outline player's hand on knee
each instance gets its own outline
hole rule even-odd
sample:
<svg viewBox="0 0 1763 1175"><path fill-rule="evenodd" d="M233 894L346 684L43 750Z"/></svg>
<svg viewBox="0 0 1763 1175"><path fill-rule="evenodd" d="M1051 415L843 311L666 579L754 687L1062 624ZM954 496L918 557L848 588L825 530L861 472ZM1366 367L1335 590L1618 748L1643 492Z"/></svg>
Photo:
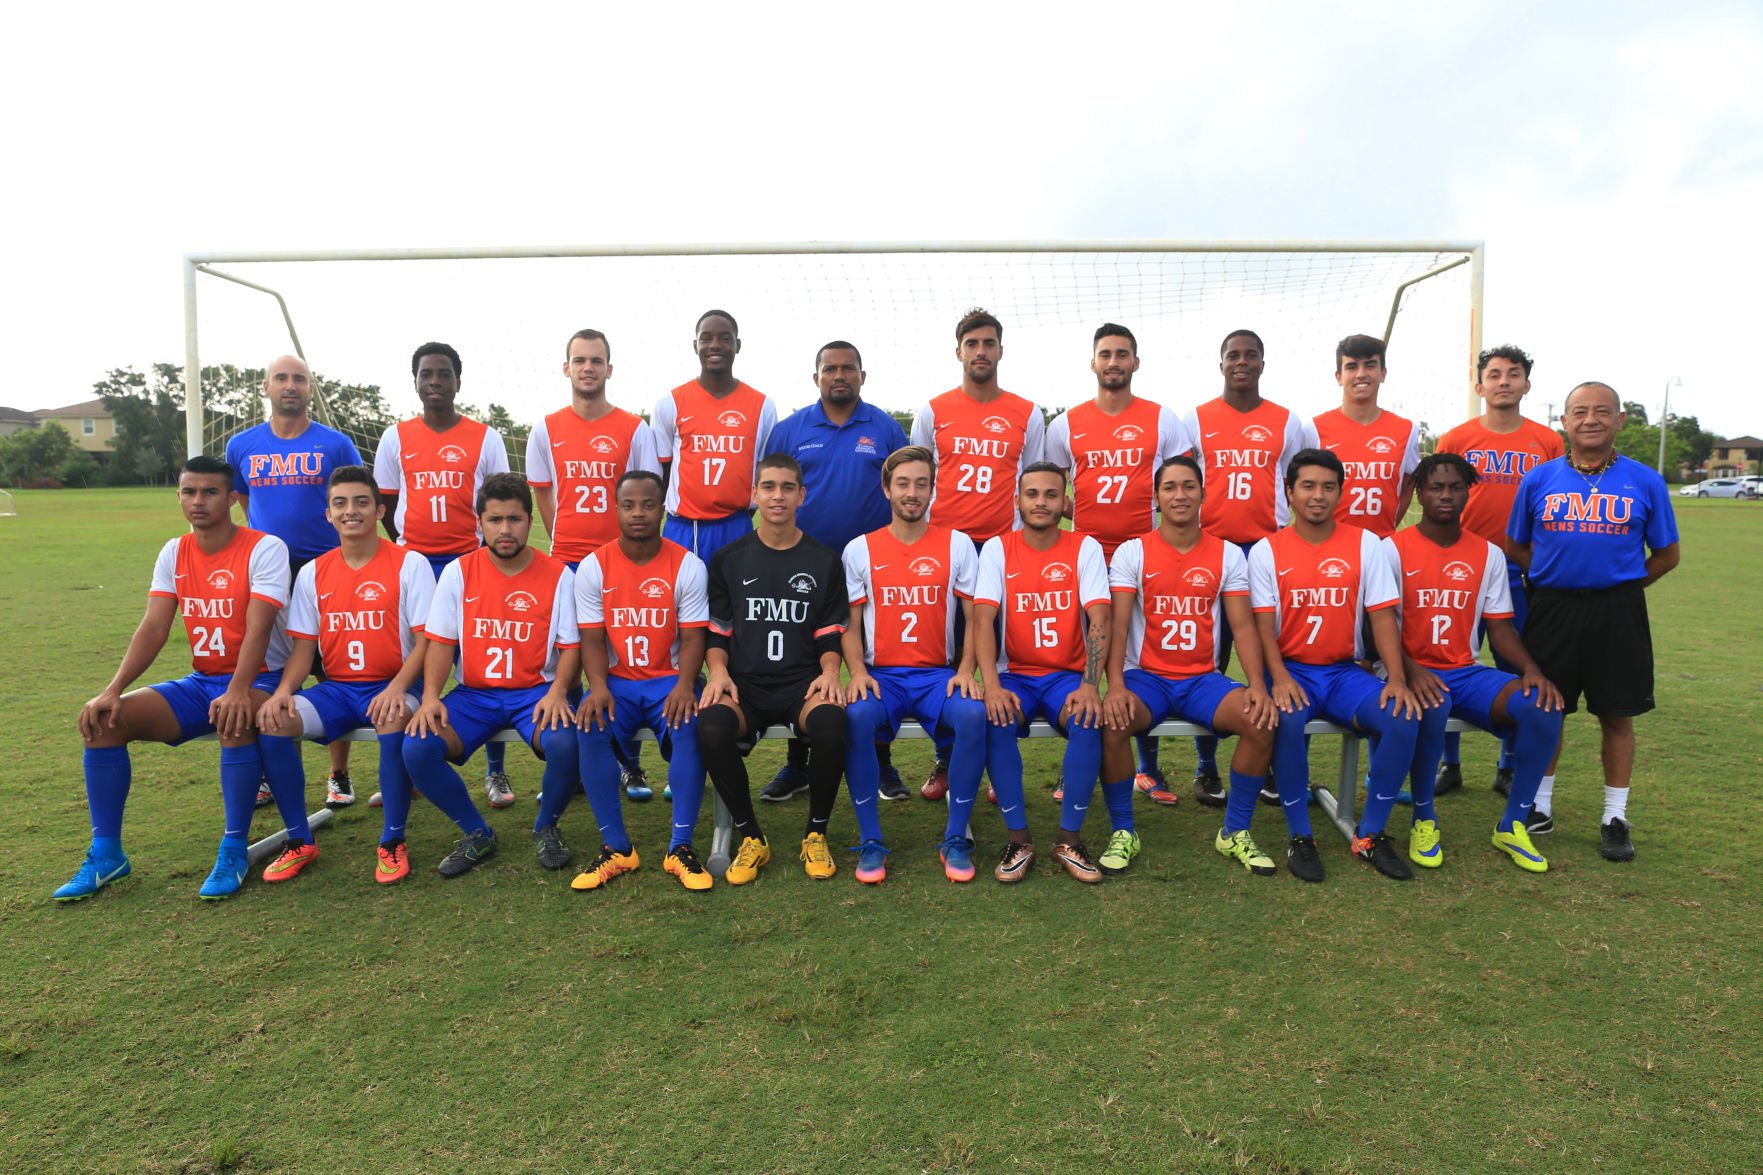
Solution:
<svg viewBox="0 0 1763 1175"><path fill-rule="evenodd" d="M404 726L408 724L411 715L405 695L402 691L388 688L369 702L366 713L370 721L376 727L397 725Z"/></svg>
<svg viewBox="0 0 1763 1175"><path fill-rule="evenodd" d="M1021 717L1020 700L1014 692L1000 687L996 692L988 692L985 698L985 703L988 719L993 725L1019 725Z"/></svg>
<svg viewBox="0 0 1763 1175"><path fill-rule="evenodd" d="M1436 674L1422 666L1411 665L1408 672L1408 688L1424 707L1430 709L1444 704L1447 700L1448 688Z"/></svg>
<svg viewBox="0 0 1763 1175"><path fill-rule="evenodd" d="M850 704L860 701L867 695L871 695L879 700L880 696L879 685L872 676L865 671L858 671L852 678L844 693L845 701Z"/></svg>
<svg viewBox="0 0 1763 1175"><path fill-rule="evenodd" d="M1520 691L1530 697L1534 691L1538 708L1547 712L1556 712L1564 709L1564 700L1558 688L1537 669L1520 677Z"/></svg>
<svg viewBox="0 0 1763 1175"><path fill-rule="evenodd" d="M1267 730L1274 730L1278 724L1279 709L1265 689L1258 685L1252 685L1239 692L1243 695L1241 704L1244 713L1252 727Z"/></svg>
<svg viewBox="0 0 1763 1175"><path fill-rule="evenodd" d="M1102 714L1102 703L1095 686L1087 682L1081 685L1068 696L1062 708L1061 717L1066 726L1075 725L1088 729L1097 728Z"/></svg>
<svg viewBox="0 0 1763 1175"><path fill-rule="evenodd" d="M985 700L985 686L970 672L964 675L958 672L952 676L946 686L945 697L952 697L958 692L970 700Z"/></svg>
<svg viewBox="0 0 1763 1175"><path fill-rule="evenodd" d="M1309 698L1295 680L1288 677L1283 680L1275 680L1272 690L1271 698L1277 710L1282 713L1290 713L1309 706Z"/></svg>
<svg viewBox="0 0 1763 1175"><path fill-rule="evenodd" d="M413 717L407 729L407 734L418 737L431 736L441 737L444 731L449 725L448 715L445 704L438 700L425 701Z"/></svg>
<svg viewBox="0 0 1763 1175"><path fill-rule="evenodd" d="M609 729L611 721L615 715L615 700L607 686L592 687L584 698L576 715L576 721L584 729Z"/></svg>
<svg viewBox="0 0 1763 1175"><path fill-rule="evenodd" d="M545 731L561 728L572 727L576 724L574 712L565 695L548 692L533 708L532 716L536 730Z"/></svg>
<svg viewBox="0 0 1763 1175"><path fill-rule="evenodd" d="M248 690L241 691L230 688L210 704L208 717L211 724L222 738L239 738L251 731L255 708L252 703Z"/></svg>
<svg viewBox="0 0 1763 1175"><path fill-rule="evenodd" d="M1130 690L1120 688L1111 690L1102 701L1103 720L1106 727L1112 730L1123 731L1130 730L1136 717L1138 699Z"/></svg>
<svg viewBox="0 0 1763 1175"><path fill-rule="evenodd" d="M78 717L78 726L83 739L92 742L115 728L121 715L121 696L113 691L107 690L85 703Z"/></svg>
<svg viewBox="0 0 1763 1175"><path fill-rule="evenodd" d="M1402 718L1417 718L1424 708L1414 694L1405 684L1399 685L1386 683L1379 697L1379 709L1386 709L1394 716Z"/></svg>
<svg viewBox="0 0 1763 1175"><path fill-rule="evenodd" d="M279 690L257 711L256 720L258 729L264 733L275 735L281 735L284 725L296 717L297 711L292 695Z"/></svg>
<svg viewBox="0 0 1763 1175"><path fill-rule="evenodd" d="M739 707L738 689L726 674L712 674L698 703L698 710L701 712L714 705L725 704L732 708Z"/></svg>
<svg viewBox="0 0 1763 1175"><path fill-rule="evenodd" d="M691 685L682 681L670 690L663 703L663 715L671 730L678 730L692 719L697 707L697 699Z"/></svg>
<svg viewBox="0 0 1763 1175"><path fill-rule="evenodd" d="M845 704L845 696L837 672L822 674L811 683L806 694L806 700L822 699L826 702L843 708Z"/></svg>

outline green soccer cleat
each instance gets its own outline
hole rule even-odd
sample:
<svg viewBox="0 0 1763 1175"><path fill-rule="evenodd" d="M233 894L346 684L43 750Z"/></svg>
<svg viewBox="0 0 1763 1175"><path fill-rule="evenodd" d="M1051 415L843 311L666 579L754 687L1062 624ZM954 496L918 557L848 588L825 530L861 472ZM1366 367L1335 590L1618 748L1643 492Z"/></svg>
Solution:
<svg viewBox="0 0 1763 1175"><path fill-rule="evenodd" d="M1112 833L1105 849L1096 860L1097 865L1105 874L1116 875L1125 872L1142 849L1140 839L1135 831L1122 829Z"/></svg>
<svg viewBox="0 0 1763 1175"><path fill-rule="evenodd" d="M1215 838L1214 847L1221 855L1236 861L1253 874L1260 876L1273 876L1277 871L1277 865L1255 843L1249 831L1244 829L1228 835L1221 829Z"/></svg>
<svg viewBox="0 0 1763 1175"><path fill-rule="evenodd" d="M1537 851L1532 842L1524 821L1512 821L1509 827L1496 827L1492 835L1491 842L1495 848L1507 854L1520 868L1533 873L1544 873L1550 868L1545 857Z"/></svg>
<svg viewBox="0 0 1763 1175"><path fill-rule="evenodd" d="M1409 859L1421 867L1436 868L1444 863L1441 836L1436 820L1417 820L1412 823L1409 851Z"/></svg>

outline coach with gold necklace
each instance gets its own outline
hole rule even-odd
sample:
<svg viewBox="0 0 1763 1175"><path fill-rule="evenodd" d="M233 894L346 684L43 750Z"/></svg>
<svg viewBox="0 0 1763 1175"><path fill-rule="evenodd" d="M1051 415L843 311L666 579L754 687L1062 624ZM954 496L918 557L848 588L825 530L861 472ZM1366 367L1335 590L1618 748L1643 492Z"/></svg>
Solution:
<svg viewBox="0 0 1763 1175"><path fill-rule="evenodd" d="M1678 565L1680 552L1674 513L1663 478L1643 464L1615 452L1615 439L1625 420L1619 396L1608 384L1586 381L1569 392L1561 419L1568 446L1565 456L1535 466L1520 484L1508 525L1506 552L1526 570L1531 609L1524 642L1544 674L1558 686L1571 714L1582 692L1601 729L1605 790L1601 829L1601 854L1609 861L1630 861L1635 857L1627 820L1627 800L1635 753L1633 718L1654 708L1653 654L1644 589ZM1556 767L1552 760L1526 824L1531 836L1552 832L1551 797Z"/></svg>

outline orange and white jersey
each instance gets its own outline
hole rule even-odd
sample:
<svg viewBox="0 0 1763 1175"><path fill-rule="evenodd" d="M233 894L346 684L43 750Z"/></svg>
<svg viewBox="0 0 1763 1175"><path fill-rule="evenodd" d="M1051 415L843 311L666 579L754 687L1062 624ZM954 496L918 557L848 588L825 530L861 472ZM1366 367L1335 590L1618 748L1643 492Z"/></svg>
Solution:
<svg viewBox="0 0 1763 1175"><path fill-rule="evenodd" d="M1047 427L1044 458L1066 470L1073 480L1073 528L1096 538L1110 559L1122 543L1145 532L1153 523L1155 512L1155 470L1169 457L1190 452L1194 446L1185 427L1172 411L1150 400L1135 398L1125 411L1116 416L1106 415L1094 401L1083 403L1054 419Z"/></svg>
<svg viewBox="0 0 1763 1175"><path fill-rule="evenodd" d="M1469 487L1469 496L1461 517L1462 528L1500 547L1503 543L1518 488L1525 475L1537 465L1564 455L1563 437L1545 425L1526 418L1514 433L1498 433L1488 429L1477 417L1450 430L1439 439L1437 451L1461 454L1478 472L1478 481Z"/></svg>
<svg viewBox="0 0 1763 1175"><path fill-rule="evenodd" d="M203 552L190 532L169 541L162 547L153 569L149 595L174 599L190 644L194 672L210 675L232 674L241 670L236 659L245 637L248 605L252 599L268 602L278 610L263 665L245 668L251 675L283 668L289 651L283 610L289 598L288 550L280 538L240 526L224 548L210 555Z"/></svg>
<svg viewBox="0 0 1763 1175"><path fill-rule="evenodd" d="M692 520L714 520L750 512L758 464L776 421L776 407L768 397L740 381L726 397L714 397L695 379L660 397L650 419L659 461L672 463L665 506L670 514Z"/></svg>
<svg viewBox="0 0 1763 1175"><path fill-rule="evenodd" d="M384 682L397 675L428 618L435 586L433 570L424 555L389 542L381 542L374 556L360 569L351 568L337 548L304 565L296 578L286 618L289 637L317 642L327 679L355 682Z"/></svg>
<svg viewBox="0 0 1763 1175"><path fill-rule="evenodd" d="M1249 595L1247 560L1238 546L1204 533L1192 551L1181 553L1156 531L1124 542L1115 553L1109 573L1111 591L1136 596L1125 651L1124 668L1139 668L1166 678L1184 678L1215 671L1220 625L1227 623L1222 610L1225 597Z"/></svg>
<svg viewBox="0 0 1763 1175"><path fill-rule="evenodd" d="M679 633L686 628L708 628L707 574L704 562L681 545L662 538L659 552L645 564L634 563L614 540L588 555L577 571L574 588L577 623L581 630L599 629L605 632L610 675L626 680L646 680L677 676L679 669Z"/></svg>
<svg viewBox="0 0 1763 1175"><path fill-rule="evenodd" d="M1020 530L988 540L980 554L975 603L997 606L1004 619L998 666L1001 671L1041 674L1063 670L1081 671L1085 666L1085 609L1109 601L1108 570L1099 545L1094 538L1063 530L1054 545L1044 553L1029 546Z"/></svg>
<svg viewBox="0 0 1763 1175"><path fill-rule="evenodd" d="M1020 526L1016 510L1017 484L1021 469L1043 458L1045 426L1040 409L1025 398L1003 390L990 401L976 401L958 387L934 398L917 410L910 433L910 443L930 448L936 456L936 486L930 517L940 524L961 531L980 543Z"/></svg>
<svg viewBox="0 0 1763 1175"><path fill-rule="evenodd" d="M1382 540L1382 551L1401 592L1401 622L1403 647L1410 660L1434 670L1466 668L1477 663L1478 630L1483 617L1510 618L1513 614L1505 556L1484 538L1464 532L1452 546L1441 546L1422 535L1417 527L1406 528Z"/></svg>
<svg viewBox="0 0 1763 1175"><path fill-rule="evenodd" d="M954 627L961 601L974 598L979 560L971 540L962 532L932 523L916 543L904 544L885 527L850 541L842 557L850 604L866 604L863 617L866 660L870 665L890 667L943 667L949 665L954 647Z"/></svg>
<svg viewBox="0 0 1763 1175"><path fill-rule="evenodd" d="M568 406L539 420L528 437L526 474L530 487L555 489L556 512L550 554L571 564L580 563L590 552L619 537L614 490L618 478L632 469L661 473L653 431L635 414L616 407L596 421L586 421Z"/></svg>
<svg viewBox="0 0 1763 1175"><path fill-rule="evenodd" d="M1289 461L1301 449L1319 445L1313 426L1300 415L1264 399L1250 412L1238 412L1221 397L1201 405L1182 419L1205 471L1206 501L1202 511L1202 527L1208 532L1241 545L1269 536L1289 522L1289 509L1284 487L1284 475Z"/></svg>
<svg viewBox="0 0 1763 1175"><path fill-rule="evenodd" d="M1358 527L1337 523L1333 534L1321 544L1312 545L1287 528L1255 544L1248 557L1252 611L1257 613L1272 612L1276 617L1279 650L1283 659L1309 665L1327 665L1364 658L1363 619L1368 612L1397 606L1400 595L1376 536Z"/></svg>
<svg viewBox="0 0 1763 1175"><path fill-rule="evenodd" d="M475 507L477 490L488 475L510 471L506 449L499 431L466 417L444 432L434 431L420 416L394 424L385 430L375 455L374 478L382 492L398 496L393 520L402 544L427 556L464 554L482 545Z"/></svg>
<svg viewBox="0 0 1763 1175"><path fill-rule="evenodd" d="M1367 425L1353 421L1338 408L1315 417L1314 426L1321 447L1332 451L1342 462L1345 473L1342 494L1336 513L1337 521L1361 527L1383 538L1395 532L1401 520L1396 516L1402 482L1415 470L1420 458L1418 425L1388 410L1383 410L1375 421Z"/></svg>
<svg viewBox="0 0 1763 1175"><path fill-rule="evenodd" d="M565 564L537 550L525 570L511 577L494 566L488 548L482 548L447 565L439 578L424 631L429 640L458 647L456 675L462 685L477 688L523 689L554 680L559 649L580 647L574 602L573 574Z"/></svg>

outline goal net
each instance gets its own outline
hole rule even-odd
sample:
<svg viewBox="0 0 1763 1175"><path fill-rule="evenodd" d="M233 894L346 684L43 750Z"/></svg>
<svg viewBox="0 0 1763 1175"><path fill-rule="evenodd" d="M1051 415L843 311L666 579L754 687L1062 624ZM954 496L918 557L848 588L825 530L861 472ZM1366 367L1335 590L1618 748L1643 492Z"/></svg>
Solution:
<svg viewBox="0 0 1763 1175"><path fill-rule="evenodd" d="M646 415L660 395L698 374L691 342L698 315L717 307L737 318L743 345L735 373L788 411L812 401L815 351L831 339L849 340L863 353L868 401L902 414L960 382L953 327L969 307L984 306L1005 324L998 383L1056 413L1095 395L1089 366L1093 330L1108 320L1129 326L1140 342L1135 392L1181 411L1219 394L1219 342L1233 329L1254 329L1267 345L1263 395L1310 416L1340 404L1333 359L1335 342L1349 334L1389 335L1389 373L1381 403L1438 434L1471 414L1474 355L1479 346L1480 244L1476 243L1108 243L676 246L295 254L193 255L185 260L188 366L257 371L297 343L322 383L314 414L350 433L368 461L386 423L418 412L410 369L410 354L429 339L450 343L462 354L460 404L502 425L515 469L524 469L525 435L535 420L567 403L565 341L588 326L609 335L614 373L607 390L613 402ZM262 420L262 404L206 388L191 421L191 447L218 454L231 433Z"/></svg>

